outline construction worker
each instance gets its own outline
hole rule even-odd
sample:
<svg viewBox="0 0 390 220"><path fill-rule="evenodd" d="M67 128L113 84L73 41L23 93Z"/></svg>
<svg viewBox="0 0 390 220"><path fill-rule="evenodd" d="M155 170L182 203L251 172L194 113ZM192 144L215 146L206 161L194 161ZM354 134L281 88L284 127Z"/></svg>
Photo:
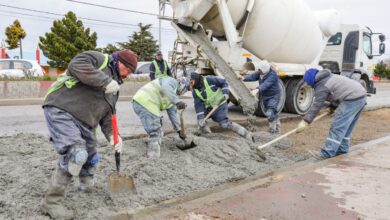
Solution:
<svg viewBox="0 0 390 220"><path fill-rule="evenodd" d="M168 63L163 58L162 52L161 51L157 51L155 55L155 60L151 63L149 68L150 72L150 77L151 81L157 78L172 76L170 68L168 67Z"/></svg>
<svg viewBox="0 0 390 220"><path fill-rule="evenodd" d="M297 127L297 132L301 132L308 128L310 124L314 119L322 107L326 106L325 101L329 101L329 112L332 113L335 111L335 115L326 141L320 151L309 151L312 156L318 160L330 158L338 155L347 153L349 150L351 134L362 111L366 103L366 91L360 83L355 80L342 76L333 74L327 69L320 71L316 69L308 69L304 76L304 81L309 85L314 88L315 96L314 102L307 113Z"/></svg>
<svg viewBox="0 0 390 220"><path fill-rule="evenodd" d="M280 133L281 125L279 117L278 106L280 100L281 92L279 86L278 77L276 72L270 68L270 64L265 60L261 60L258 64L257 70L253 73L244 77L239 75L239 79L246 81L259 81L259 87L251 91L252 95L257 96L261 96L263 104L265 108L265 115L267 118L269 123L269 127L268 132L272 134Z"/></svg>
<svg viewBox="0 0 390 220"><path fill-rule="evenodd" d="M56 169L53 174L50 185L42 204L42 211L55 219L73 219L73 213L62 205L60 200L64 198L66 188L74 176L78 176L80 181L79 190L89 190L93 185L93 179L99 156L96 150L97 142L95 135L95 129L99 125L106 138L117 152L122 152L122 142L119 137L119 143L114 146L112 133L111 116L111 105L115 105L118 98L118 92L123 79L135 71L137 64L137 55L129 49L114 52L111 56L95 51L86 51L75 56L69 64L66 73L60 76L48 91L43 107L46 120L50 135L50 139L59 157Z"/></svg>
<svg viewBox="0 0 390 220"><path fill-rule="evenodd" d="M211 110L216 107L216 111L212 113L211 117L215 122L219 123L219 126L225 129L229 129L233 131L243 137L249 139L247 140L253 141L253 137L251 132L247 131L245 128L234 122L229 121L228 116L228 106L227 101L229 97L229 90L228 85L225 79L219 77L213 76L208 76L204 77L200 75L194 71L190 72L191 81L190 82L192 89L192 93L194 100L195 109L197 116L197 120L200 130L205 133L211 133L211 131L204 119Z"/></svg>
<svg viewBox="0 0 390 220"><path fill-rule="evenodd" d="M156 158L160 157L160 148L162 141L163 134L162 127L161 112L166 110L174 129L179 135L181 139L185 140L186 137L184 133L180 128L180 121L176 109L181 110L186 108L186 104L182 101L179 100L179 96L185 93L189 88L189 80L183 77L179 81L171 77L165 77L163 78L158 78L148 83L139 89L134 96L132 105L135 112L139 117L143 126L149 137L147 145L147 156L151 158Z"/></svg>

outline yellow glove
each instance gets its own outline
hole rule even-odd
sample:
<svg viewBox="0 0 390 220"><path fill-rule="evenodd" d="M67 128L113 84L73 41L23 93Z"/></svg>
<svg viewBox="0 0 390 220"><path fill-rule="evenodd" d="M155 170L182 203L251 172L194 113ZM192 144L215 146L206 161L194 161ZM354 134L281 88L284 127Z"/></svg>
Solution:
<svg viewBox="0 0 390 220"><path fill-rule="evenodd" d="M260 89L253 89L255 90L251 90L251 95L255 97L257 97L259 90Z"/></svg>
<svg viewBox="0 0 390 220"><path fill-rule="evenodd" d="M307 121L302 120L298 125L296 129L297 129L296 132L299 133L303 131L309 127L309 123L305 122Z"/></svg>

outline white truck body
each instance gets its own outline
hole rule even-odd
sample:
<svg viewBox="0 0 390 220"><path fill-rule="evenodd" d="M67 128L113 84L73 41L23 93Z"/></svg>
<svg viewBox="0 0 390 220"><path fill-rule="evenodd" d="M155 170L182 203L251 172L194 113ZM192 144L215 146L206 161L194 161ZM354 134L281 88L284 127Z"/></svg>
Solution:
<svg viewBox="0 0 390 220"><path fill-rule="evenodd" d="M226 68L220 67L226 65L237 74L242 72L244 64L250 59L255 65L257 60L262 59L268 60L281 78L280 85L282 89L282 96L280 108L292 113L305 114L311 105L314 95L312 90L303 83L302 76L308 68L321 68L319 62L329 38L339 30L341 18L338 12L334 10L318 11L312 11L303 0L174 0L164 1L172 6L175 21L173 25L178 32L178 41L181 45L181 53L176 43L173 61L181 65L187 64L197 68L200 73L221 75L229 82L233 96L232 101L241 104L245 98L242 90L236 91L240 86ZM192 36L192 32L183 30L188 28L199 32L199 25L208 36L201 38ZM259 101L257 113L261 115L264 109ZM212 46L214 52L209 51ZM221 57L223 61L214 57ZM206 44L211 44L207 48Z"/></svg>

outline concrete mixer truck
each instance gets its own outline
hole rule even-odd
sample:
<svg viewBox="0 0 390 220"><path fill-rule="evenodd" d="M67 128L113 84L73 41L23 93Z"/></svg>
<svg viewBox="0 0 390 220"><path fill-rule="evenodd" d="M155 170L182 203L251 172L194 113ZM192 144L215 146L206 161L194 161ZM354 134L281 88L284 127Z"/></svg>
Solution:
<svg viewBox="0 0 390 220"><path fill-rule="evenodd" d="M337 11L333 10L319 11L313 12L303 0L164 0L160 0L160 9L164 9L166 4L171 5L173 12L172 25L178 33L178 38L175 42L172 58L172 67L174 74L185 74L187 68L196 68L200 74L214 74L224 77L229 83L231 95L230 100L234 103L242 106L244 113L249 114L264 115L264 109L262 102L250 94L250 90L257 83L244 83L237 79L237 75L247 72L248 62L254 64L261 59L265 59L269 61L280 77L279 83L282 92L282 96L279 106L279 112L283 109L288 112L299 114L305 114L313 103L314 91L303 83L302 76L309 67L322 68L320 64L327 68L338 62L330 55L333 59L328 60L322 56L329 39L340 29L340 17ZM342 68L333 68L332 71L344 72ZM166 18L163 11L161 18ZM339 63L338 67L344 66ZM355 73L354 77L358 78Z"/></svg>

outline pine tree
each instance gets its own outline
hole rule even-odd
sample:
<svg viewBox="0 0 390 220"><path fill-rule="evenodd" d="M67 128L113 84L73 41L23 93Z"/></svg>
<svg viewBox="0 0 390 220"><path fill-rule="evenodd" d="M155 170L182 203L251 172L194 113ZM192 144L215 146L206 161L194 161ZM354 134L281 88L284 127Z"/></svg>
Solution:
<svg viewBox="0 0 390 220"><path fill-rule="evenodd" d="M20 45L20 57L23 58L22 45L22 38L23 40L26 36L26 34L19 21L17 20L15 20L12 25L8 26L5 31L6 37L7 37L6 42L8 45L7 49L14 49L19 47Z"/></svg>
<svg viewBox="0 0 390 220"><path fill-rule="evenodd" d="M154 55L158 49L157 41L156 40L155 41L153 36L149 30L152 24L144 25L140 22L138 25L140 29L138 32L134 32L131 37L130 35L129 38L129 42L124 42L118 43L121 48L128 48L134 51L138 56L138 60L141 61L149 61L153 60L154 56Z"/></svg>
<svg viewBox="0 0 390 220"><path fill-rule="evenodd" d="M387 71L386 71L388 67L387 66L383 61L380 61L375 67L374 71L375 75L376 75L382 78L386 78L387 76Z"/></svg>
<svg viewBox="0 0 390 220"><path fill-rule="evenodd" d="M108 44L105 48L101 48L100 50L102 53L111 54L114 52L115 52L120 50L120 48L119 48L114 44Z"/></svg>
<svg viewBox="0 0 390 220"><path fill-rule="evenodd" d="M90 28L84 28L82 21L78 20L76 16L73 12L69 11L62 20L57 20L53 22L53 26L51 28L51 32L45 33L45 37L41 36L39 46L42 50L44 55L49 58L48 64L53 67L56 67L62 69L66 69L69 63L74 56L81 52L88 50L95 50L96 48L97 35L95 31L90 35Z"/></svg>

